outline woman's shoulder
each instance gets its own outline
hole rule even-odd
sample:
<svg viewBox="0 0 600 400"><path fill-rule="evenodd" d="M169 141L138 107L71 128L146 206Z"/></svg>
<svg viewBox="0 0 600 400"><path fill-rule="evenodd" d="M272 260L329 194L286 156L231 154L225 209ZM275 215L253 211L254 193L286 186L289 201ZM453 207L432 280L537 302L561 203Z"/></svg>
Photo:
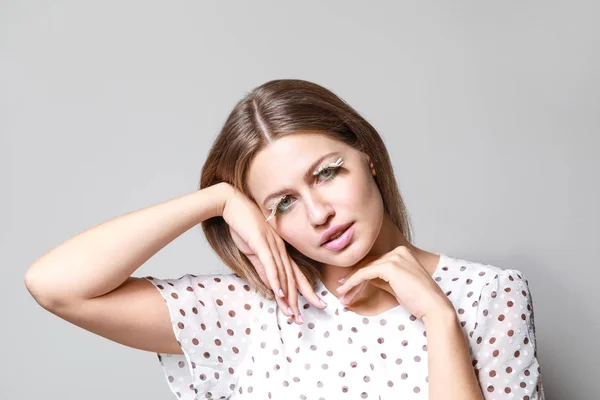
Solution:
<svg viewBox="0 0 600 400"><path fill-rule="evenodd" d="M251 320L257 302L262 296L250 286L246 279L234 273L221 273L199 274L186 273L176 278L159 278L152 276L146 276L145 279L149 280L159 291L169 306L175 311L179 310L184 316L187 311L196 314L201 312L208 316L213 313L215 319L240 317L243 313Z"/></svg>
<svg viewBox="0 0 600 400"><path fill-rule="evenodd" d="M463 319L469 318L470 311L477 310L482 297L495 297L498 292L507 293L513 290L523 293L529 293L527 278L519 269L509 268L502 268L496 265L483 262L472 261L444 255L440 266L434 275L434 279L451 301Z"/></svg>
<svg viewBox="0 0 600 400"><path fill-rule="evenodd" d="M487 263L479 261L472 261L456 257L446 255L442 255L440 267L436 272L436 282L440 282L444 281L454 283L475 287L489 283L496 279L509 279L510 276L525 280L524 275L519 269L511 268L503 268L497 265Z"/></svg>
<svg viewBox="0 0 600 400"><path fill-rule="evenodd" d="M186 290L190 292L200 289L207 289L212 291L247 292L253 292L252 288L244 278L234 273L221 273L199 274L186 273L178 277L164 278L160 278L153 276L147 276L144 278L150 281L161 290L169 287Z"/></svg>

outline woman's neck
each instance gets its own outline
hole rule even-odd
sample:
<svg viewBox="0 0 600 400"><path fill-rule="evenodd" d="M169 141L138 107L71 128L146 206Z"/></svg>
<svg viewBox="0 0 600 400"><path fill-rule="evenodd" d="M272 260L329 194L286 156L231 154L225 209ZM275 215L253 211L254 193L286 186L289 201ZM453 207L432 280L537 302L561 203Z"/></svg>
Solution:
<svg viewBox="0 0 600 400"><path fill-rule="evenodd" d="M420 249L408 242L399 230L385 214L381 230L379 235L371 249L365 258L370 257L376 258L385 254L391 251L398 246L406 246L411 252L419 263L432 275L437 267L439 260L439 255ZM362 309L360 311L369 314L378 314L398 304L394 297L387 292L372 285L367 284L354 299L348 308L354 311L353 307ZM337 297L341 297L336 290L341 284L337 280L356 268L360 262L350 267L343 267L325 264L321 270L321 281L331 294Z"/></svg>

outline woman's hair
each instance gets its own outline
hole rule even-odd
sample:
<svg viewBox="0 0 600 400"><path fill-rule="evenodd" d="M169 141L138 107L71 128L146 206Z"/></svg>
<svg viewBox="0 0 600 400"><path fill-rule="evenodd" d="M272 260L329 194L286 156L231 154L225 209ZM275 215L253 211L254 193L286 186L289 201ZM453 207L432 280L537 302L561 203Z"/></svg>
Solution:
<svg viewBox="0 0 600 400"><path fill-rule="evenodd" d="M228 117L210 150L201 172L199 190L221 182L227 182L253 200L247 185L247 173L253 157L271 142L286 135L303 131L318 132L345 143L369 156L377 173L374 178L382 196L385 212L407 240L412 243L412 230L408 214L396 182L388 153L380 134L356 110L339 97L324 87L308 81L293 79L282 79L266 82L247 93L236 105ZM264 296L273 300L273 292L260 278L251 262L237 247L232 239L227 223L219 216L201 222L203 232L212 248L233 272L246 280ZM288 253L314 287L320 275L322 263L309 258L285 242Z"/></svg>

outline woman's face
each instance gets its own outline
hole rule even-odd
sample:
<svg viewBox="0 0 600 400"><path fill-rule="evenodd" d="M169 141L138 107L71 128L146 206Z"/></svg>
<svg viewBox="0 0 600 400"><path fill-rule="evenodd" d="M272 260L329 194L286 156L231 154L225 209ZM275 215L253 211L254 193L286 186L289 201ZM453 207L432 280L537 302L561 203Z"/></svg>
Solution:
<svg viewBox="0 0 600 400"><path fill-rule="evenodd" d="M276 140L259 152L251 162L248 173L248 183L251 194L266 219L271 213L268 207L285 195L277 207L276 215L268 222L283 240L308 257L322 263L338 266L352 266L368 254L379 236L384 216L383 202L374 178L375 172L370 166L368 157L344 143L333 139L323 134L313 132L289 134ZM331 227L353 223L353 234L349 243L342 250L331 250L321 245L322 234ZM344 163L340 166L322 170L316 177L313 173L318 168L337 161L341 157ZM281 190L281 194L274 197L269 196ZM334 153L321 160L318 159L330 153Z"/></svg>

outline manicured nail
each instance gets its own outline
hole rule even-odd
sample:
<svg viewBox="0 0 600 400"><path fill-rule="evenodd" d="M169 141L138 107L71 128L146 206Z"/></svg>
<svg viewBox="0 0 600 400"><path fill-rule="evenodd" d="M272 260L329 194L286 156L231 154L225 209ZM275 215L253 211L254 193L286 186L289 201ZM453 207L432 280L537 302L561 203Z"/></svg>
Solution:
<svg viewBox="0 0 600 400"><path fill-rule="evenodd" d="M278 293L281 297L285 297L285 295L282 289L280 288L278 292Z"/></svg>
<svg viewBox="0 0 600 400"><path fill-rule="evenodd" d="M325 307L327 306L327 304L324 300L320 299L320 304Z"/></svg>
<svg viewBox="0 0 600 400"><path fill-rule="evenodd" d="M346 277L345 275L344 277L343 277L339 279L338 280L339 283L343 283L345 281Z"/></svg>
<svg viewBox="0 0 600 400"><path fill-rule="evenodd" d="M298 319L302 322L304 322L304 320L302 315L301 313L298 317Z"/></svg>
<svg viewBox="0 0 600 400"><path fill-rule="evenodd" d="M288 307L288 313L293 315L294 314L292 309L290 308L292 307Z"/></svg>
<svg viewBox="0 0 600 400"><path fill-rule="evenodd" d="M340 288L342 288L343 284L341 287L340 285L337 289L336 287L336 291L339 293L343 293L344 292L343 288L341 291Z"/></svg>

